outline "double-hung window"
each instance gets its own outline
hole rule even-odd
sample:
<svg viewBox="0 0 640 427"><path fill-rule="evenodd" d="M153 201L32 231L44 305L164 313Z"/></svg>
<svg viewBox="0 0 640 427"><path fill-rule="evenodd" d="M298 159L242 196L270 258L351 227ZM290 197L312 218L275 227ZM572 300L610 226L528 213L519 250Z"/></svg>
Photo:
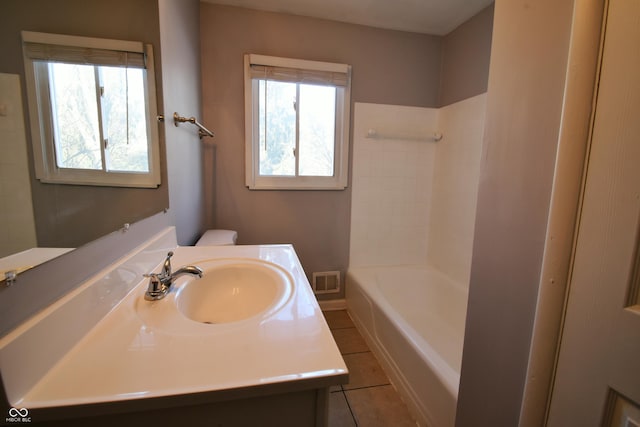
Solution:
<svg viewBox="0 0 640 427"><path fill-rule="evenodd" d="M36 177L43 182L82 185L145 187L157 187L160 183L159 150L152 46L136 42L28 32L22 32L28 98L34 153Z"/></svg>
<svg viewBox="0 0 640 427"><path fill-rule="evenodd" d="M251 189L341 190L347 187L350 98L350 65L246 54L245 59L245 123L246 145L246 185Z"/></svg>

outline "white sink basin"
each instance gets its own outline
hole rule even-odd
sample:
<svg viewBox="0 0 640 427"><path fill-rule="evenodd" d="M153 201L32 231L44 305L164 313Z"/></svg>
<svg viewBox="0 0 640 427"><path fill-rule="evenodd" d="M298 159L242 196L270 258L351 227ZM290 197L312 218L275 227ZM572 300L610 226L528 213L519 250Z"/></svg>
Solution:
<svg viewBox="0 0 640 427"><path fill-rule="evenodd" d="M211 324L235 322L250 318L261 314L266 315L275 311L290 297L292 290L292 283L285 271L273 264L255 260L225 260L196 263L203 271L203 278L191 278L185 284L181 286L176 295L176 304L178 309L185 317L196 322Z"/></svg>
<svg viewBox="0 0 640 427"><path fill-rule="evenodd" d="M117 412L123 408L151 410L183 406L190 396L197 396L201 404L225 405L224 397L241 399L322 388L347 380L348 371L321 313L292 245L267 245L204 247L177 247L174 227L170 227L148 240L135 251L107 267L0 339L0 364L6 402L16 408L43 408L78 407L94 404ZM218 324L208 324L185 317L187 306L178 309L178 303L184 304L197 287L213 285L218 274L234 267L244 279L235 297L243 301L261 301L265 304L243 312L238 307ZM178 278L164 299L149 302L144 298L149 279L142 278L142 273L157 272L167 250L172 248L175 254L172 259L175 269L188 265L198 265L206 271L202 280L183 275ZM267 288L276 283L276 295L261 296L261 289L246 296L244 283L257 281ZM291 348L304 347L304 358ZM212 304L219 314L223 311ZM33 351L45 347L47 351Z"/></svg>

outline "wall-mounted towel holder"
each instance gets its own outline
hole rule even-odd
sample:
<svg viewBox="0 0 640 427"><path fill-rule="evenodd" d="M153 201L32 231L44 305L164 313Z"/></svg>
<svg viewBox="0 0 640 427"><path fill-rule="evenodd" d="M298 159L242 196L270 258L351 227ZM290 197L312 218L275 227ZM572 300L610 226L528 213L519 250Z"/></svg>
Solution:
<svg viewBox="0 0 640 427"><path fill-rule="evenodd" d="M206 137L204 136L214 137L214 133L209 130L204 126L200 123L199 123L195 117L191 117L189 118L180 116L177 112L174 112L173 119L174 117L174 125L177 127L179 123L187 122L193 124L200 129L198 131L200 138Z"/></svg>
<svg viewBox="0 0 640 427"><path fill-rule="evenodd" d="M366 138L375 139L390 139L412 141L422 141L437 142L443 139L443 133L434 132L432 135L413 135L391 134L379 133L376 129L370 128L367 132L365 136Z"/></svg>

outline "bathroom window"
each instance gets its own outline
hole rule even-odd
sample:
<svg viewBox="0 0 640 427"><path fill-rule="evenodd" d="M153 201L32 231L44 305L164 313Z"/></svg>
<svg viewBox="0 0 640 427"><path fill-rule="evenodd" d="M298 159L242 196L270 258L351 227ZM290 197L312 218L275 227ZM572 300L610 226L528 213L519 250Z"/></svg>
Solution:
<svg viewBox="0 0 640 427"><path fill-rule="evenodd" d="M22 32L28 98L35 162L36 177L44 183L138 187L157 187L160 183L159 151L152 47L142 43L51 34Z"/></svg>
<svg viewBox="0 0 640 427"><path fill-rule="evenodd" d="M350 65L338 64L255 55L245 55L246 185L251 189L341 190L347 187L350 96Z"/></svg>

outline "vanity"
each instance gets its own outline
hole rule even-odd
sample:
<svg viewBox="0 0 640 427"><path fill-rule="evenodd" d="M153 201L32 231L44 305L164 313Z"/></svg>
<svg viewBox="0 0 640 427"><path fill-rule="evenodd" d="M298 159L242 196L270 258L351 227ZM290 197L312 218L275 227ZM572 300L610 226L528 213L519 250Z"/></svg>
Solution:
<svg viewBox="0 0 640 427"><path fill-rule="evenodd" d="M3 413L26 411L31 422L65 426L98 425L236 425L321 426L327 424L329 387L347 382L348 371L329 330L292 245L189 247L177 246L174 227L167 227L151 239L0 339L0 370L8 404ZM177 278L164 298L154 301L145 300L149 280L142 275L159 271L169 251L174 253L171 262L176 269L188 265L203 269L202 278L187 274Z"/></svg>

